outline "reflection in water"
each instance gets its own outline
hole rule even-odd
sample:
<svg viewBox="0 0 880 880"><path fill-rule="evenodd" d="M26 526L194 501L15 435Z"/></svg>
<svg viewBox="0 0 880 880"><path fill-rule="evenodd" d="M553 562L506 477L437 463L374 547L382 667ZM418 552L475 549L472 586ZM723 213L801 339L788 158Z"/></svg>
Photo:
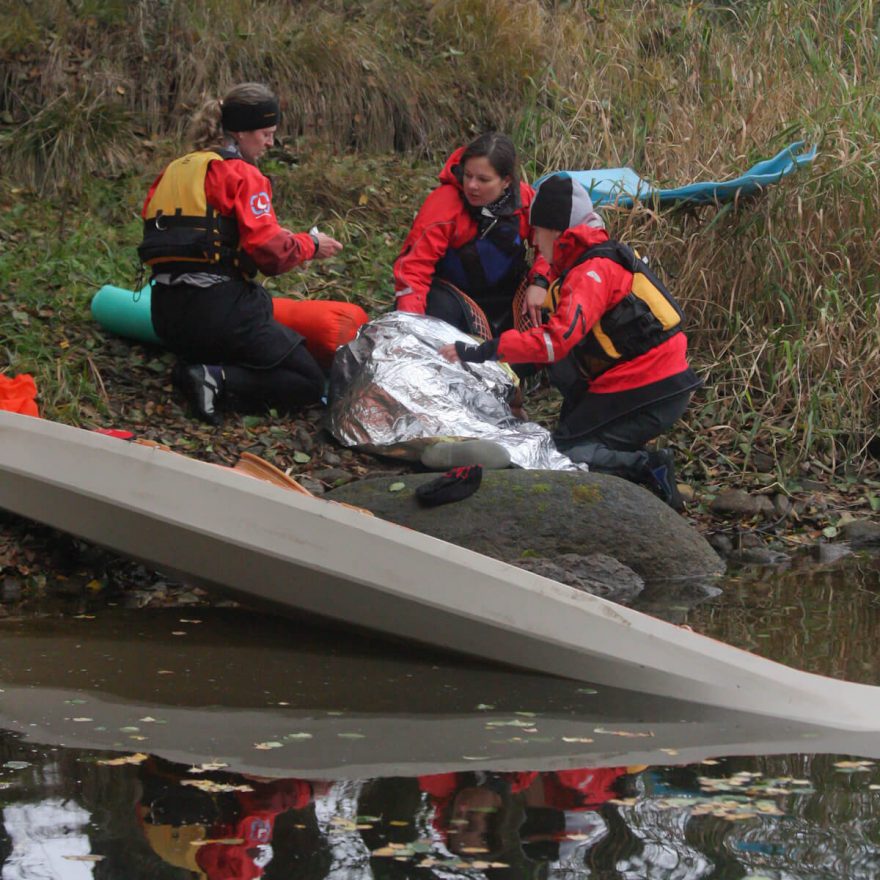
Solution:
<svg viewBox="0 0 880 880"><path fill-rule="evenodd" d="M90 842L86 832L90 814L73 801L51 798L31 803L8 804L3 810L3 825L12 846L2 869L2 880L27 880L40 877L63 877L67 880L90 880L92 873Z"/></svg>
<svg viewBox="0 0 880 880"><path fill-rule="evenodd" d="M4 858L3 880L41 877L71 880L106 877L223 880L294 877L303 880L482 877L488 880L604 878L697 880L757 876L805 880L809 878L875 878L880 871L878 785L875 765L831 758L726 759L678 767L612 767L520 772L461 771L420 776L345 780L265 779L137 755L124 763L95 754L65 755L51 797L33 797L42 767L32 750L24 762L20 745L7 736L0 741L6 784L0 856Z"/></svg>
<svg viewBox="0 0 880 880"><path fill-rule="evenodd" d="M693 608L686 621L698 631L794 667L840 679L870 684L880 684L880 642L876 637L880 623L880 555L852 555L820 566L808 556L798 557L785 566L746 570L725 579L723 592L716 598Z"/></svg>
<svg viewBox="0 0 880 880"><path fill-rule="evenodd" d="M6 623L0 629L0 728L0 786L0 859L3 880L121 878L171 880L389 880L471 878L489 880L695 880L876 878L880 873L879 736L815 728L523 673L308 630L241 611L199 611L103 615L94 619ZM800 570L740 574L717 599L685 612L693 627L797 666L876 683L877 567L855 558L808 577Z"/></svg>

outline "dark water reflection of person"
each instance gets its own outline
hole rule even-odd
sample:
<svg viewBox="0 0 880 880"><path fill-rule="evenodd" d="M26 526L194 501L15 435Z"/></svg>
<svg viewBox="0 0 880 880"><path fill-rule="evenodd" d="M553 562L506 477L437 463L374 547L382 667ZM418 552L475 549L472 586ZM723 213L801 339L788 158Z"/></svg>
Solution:
<svg viewBox="0 0 880 880"><path fill-rule="evenodd" d="M304 811L312 804L316 786L322 785L298 779L267 779L225 774L219 782L216 774L190 774L187 768L153 757L138 767L142 793L135 808L141 828L151 848L165 863L189 871L192 877L207 880L253 880L263 876L274 855L273 842L276 822L284 813ZM311 841L299 840L316 851L323 847L317 832ZM208 783L207 790L188 784L197 780ZM313 817L311 824L317 830Z"/></svg>
<svg viewBox="0 0 880 880"><path fill-rule="evenodd" d="M615 866L619 858L639 846L611 800L631 792L635 773L643 766L542 772L455 772L422 776L415 780L374 780L362 792L359 812L384 816L386 821L363 832L366 845L373 854L390 846L417 844L420 833L412 817L425 810L424 824L431 828L437 848L447 854L459 869L474 868L491 880L536 880L547 875L552 864L574 859L607 877L618 877ZM374 876L409 877L412 862L373 857ZM426 878L435 875L429 868L425 873Z"/></svg>

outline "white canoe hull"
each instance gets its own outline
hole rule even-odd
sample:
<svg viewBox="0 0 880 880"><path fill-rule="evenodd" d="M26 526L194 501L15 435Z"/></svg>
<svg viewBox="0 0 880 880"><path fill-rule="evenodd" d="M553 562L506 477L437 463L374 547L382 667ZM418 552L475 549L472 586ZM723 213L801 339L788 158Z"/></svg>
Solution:
<svg viewBox="0 0 880 880"><path fill-rule="evenodd" d="M479 554L329 502L285 490L233 470L56 423L0 412L0 507L54 527L209 587L219 587L241 598L269 602L278 607L489 660L561 676L766 715L854 730L880 730L880 689L800 672Z"/></svg>

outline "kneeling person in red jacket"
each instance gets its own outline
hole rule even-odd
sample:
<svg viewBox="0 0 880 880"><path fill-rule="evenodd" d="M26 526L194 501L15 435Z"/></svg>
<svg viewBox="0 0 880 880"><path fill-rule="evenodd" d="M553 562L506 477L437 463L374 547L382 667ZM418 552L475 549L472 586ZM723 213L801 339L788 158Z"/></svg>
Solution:
<svg viewBox="0 0 880 880"><path fill-rule="evenodd" d="M563 404L554 437L558 449L574 461L587 463L593 471L613 474L646 485L677 510L683 505L675 484L671 451L647 451L644 445L669 429L683 414L700 380L688 365L679 306L627 245L610 240L586 190L568 174L562 171L546 179L538 188L529 213L538 249L550 263L555 308L546 323L523 332L510 330L478 346L459 342L441 347L441 354L451 361L480 362L499 359L511 363L546 363L563 394Z"/></svg>

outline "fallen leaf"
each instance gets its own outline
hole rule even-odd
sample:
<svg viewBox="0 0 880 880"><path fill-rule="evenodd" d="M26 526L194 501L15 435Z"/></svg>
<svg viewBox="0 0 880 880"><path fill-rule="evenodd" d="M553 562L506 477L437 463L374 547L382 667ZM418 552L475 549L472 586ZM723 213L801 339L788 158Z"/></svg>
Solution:
<svg viewBox="0 0 880 880"><path fill-rule="evenodd" d="M212 793L233 792L249 792L253 791L253 787L246 785L235 785L217 782L205 779L195 779L193 780L182 780L180 784L186 786L191 786L203 791Z"/></svg>
<svg viewBox="0 0 880 880"><path fill-rule="evenodd" d="M112 759L100 760L97 761L98 764L109 766L118 766L130 764L138 764L148 759L148 755L143 753L134 753L136 754L127 755Z"/></svg>
<svg viewBox="0 0 880 880"><path fill-rule="evenodd" d="M622 730L613 730L600 727L594 729L594 733L617 736L625 738L638 738L653 737L653 732L634 732Z"/></svg>
<svg viewBox="0 0 880 880"><path fill-rule="evenodd" d="M188 772L192 773L196 773L220 770L229 766L227 763L219 762L209 762L189 768Z"/></svg>

